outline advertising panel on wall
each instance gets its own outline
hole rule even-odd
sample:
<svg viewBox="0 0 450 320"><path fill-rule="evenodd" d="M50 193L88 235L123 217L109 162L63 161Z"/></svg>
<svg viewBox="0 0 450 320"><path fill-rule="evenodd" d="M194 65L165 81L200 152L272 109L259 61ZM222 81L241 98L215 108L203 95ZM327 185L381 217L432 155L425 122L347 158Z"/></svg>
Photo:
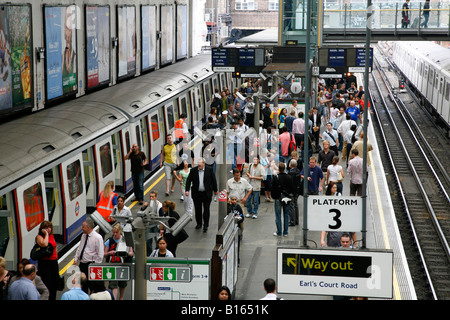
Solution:
<svg viewBox="0 0 450 320"><path fill-rule="evenodd" d="M153 5L143 5L141 8L141 29L142 45L141 43L142 51L142 72L156 67L157 62L156 57L156 14L157 7Z"/></svg>
<svg viewBox="0 0 450 320"><path fill-rule="evenodd" d="M47 100L49 100L77 92L77 72L76 41L76 24L77 18L75 5L70 6L56 6L54 7L46 6L44 10L46 57L46 88Z"/></svg>
<svg viewBox="0 0 450 320"><path fill-rule="evenodd" d="M172 63L173 59L173 41L174 37L173 30L174 25L173 24L174 17L173 16L173 5L162 5L161 8L161 52L160 57L161 61L161 65Z"/></svg>
<svg viewBox="0 0 450 320"><path fill-rule="evenodd" d="M187 40L188 16L187 5L177 5L177 30L176 28L177 36L177 41L176 46L177 50L176 52L177 56L177 60L187 57Z"/></svg>
<svg viewBox="0 0 450 320"><path fill-rule="evenodd" d="M117 22L118 30L118 78L134 76L136 72L136 23L135 6L120 6L118 9L118 24Z"/></svg>
<svg viewBox="0 0 450 320"><path fill-rule="evenodd" d="M32 67L32 46L31 13L31 9L30 5L4 5L0 11L0 114L6 114L32 107L32 76L33 72Z"/></svg>
<svg viewBox="0 0 450 320"><path fill-rule="evenodd" d="M86 57L87 79L87 88L91 89L110 82L110 8L107 6L86 6Z"/></svg>

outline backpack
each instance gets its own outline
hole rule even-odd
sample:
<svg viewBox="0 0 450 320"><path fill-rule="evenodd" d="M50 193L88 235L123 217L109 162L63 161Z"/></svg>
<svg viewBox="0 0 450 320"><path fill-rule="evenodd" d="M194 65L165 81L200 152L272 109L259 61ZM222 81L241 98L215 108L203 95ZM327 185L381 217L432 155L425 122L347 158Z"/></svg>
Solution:
<svg viewBox="0 0 450 320"><path fill-rule="evenodd" d="M292 151L296 151L297 149L295 138L294 138L292 133L290 133L290 142L288 150L288 155L290 155Z"/></svg>

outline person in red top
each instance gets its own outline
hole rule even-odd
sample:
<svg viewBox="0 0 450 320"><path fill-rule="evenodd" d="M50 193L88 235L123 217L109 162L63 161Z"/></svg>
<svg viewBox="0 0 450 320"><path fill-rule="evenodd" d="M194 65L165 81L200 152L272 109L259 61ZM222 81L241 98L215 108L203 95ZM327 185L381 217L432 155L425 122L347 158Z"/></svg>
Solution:
<svg viewBox="0 0 450 320"><path fill-rule="evenodd" d="M49 257L40 259L38 262L38 270L37 274L39 275L49 291L49 300L56 300L56 293L58 285L58 282L60 278L59 273L58 258L57 245L53 233L53 226L50 221L44 220L40 225L38 234L36 237L36 242L42 247L47 247L50 243L53 247L53 254Z"/></svg>

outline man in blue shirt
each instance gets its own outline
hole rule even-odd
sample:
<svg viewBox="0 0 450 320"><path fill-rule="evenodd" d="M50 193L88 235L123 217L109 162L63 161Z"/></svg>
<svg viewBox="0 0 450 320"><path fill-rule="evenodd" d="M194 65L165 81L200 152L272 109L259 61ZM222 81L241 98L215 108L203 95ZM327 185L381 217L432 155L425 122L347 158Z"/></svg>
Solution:
<svg viewBox="0 0 450 320"><path fill-rule="evenodd" d="M40 295L36 287L33 282L36 276L36 268L34 264L29 264L24 267L23 271L23 275L20 279L13 282L9 290L9 300L40 300Z"/></svg>
<svg viewBox="0 0 450 320"><path fill-rule="evenodd" d="M61 300L90 300L89 295L85 293L82 289L82 285L87 281L86 275L82 272L78 271L79 272L75 272L72 282L73 287L62 295Z"/></svg>
<svg viewBox="0 0 450 320"><path fill-rule="evenodd" d="M316 157L312 156L309 161L309 167L307 167L308 173L307 172L308 188L308 194L311 195L317 195L322 191L322 187L324 178L322 170L319 166L316 165ZM300 174L302 179L304 179L304 170L303 168Z"/></svg>
<svg viewBox="0 0 450 320"><path fill-rule="evenodd" d="M353 120L359 123L361 119L360 110L359 108L355 106L355 102L352 100L351 102L350 100L350 105L345 112L346 113L351 115L351 120Z"/></svg>

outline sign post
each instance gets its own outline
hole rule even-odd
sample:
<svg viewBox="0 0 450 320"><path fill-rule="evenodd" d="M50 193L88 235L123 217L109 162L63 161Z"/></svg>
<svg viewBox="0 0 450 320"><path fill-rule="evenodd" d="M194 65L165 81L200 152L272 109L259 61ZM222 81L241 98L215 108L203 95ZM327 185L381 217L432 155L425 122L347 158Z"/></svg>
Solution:
<svg viewBox="0 0 450 320"><path fill-rule="evenodd" d="M278 293L344 296L358 297L393 298L392 284L393 278L393 251L387 250L317 249L277 248L277 283Z"/></svg>

